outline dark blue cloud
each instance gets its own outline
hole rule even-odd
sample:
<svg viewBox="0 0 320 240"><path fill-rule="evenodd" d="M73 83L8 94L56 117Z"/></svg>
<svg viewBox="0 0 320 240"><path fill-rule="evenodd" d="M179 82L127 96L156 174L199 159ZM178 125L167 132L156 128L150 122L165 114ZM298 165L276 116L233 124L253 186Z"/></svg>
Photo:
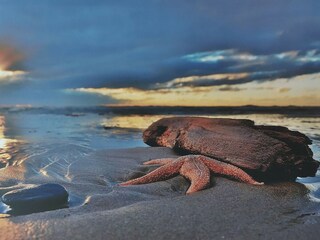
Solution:
<svg viewBox="0 0 320 240"><path fill-rule="evenodd" d="M320 51L315 49L307 51L294 51L265 55L254 55L247 52L243 52L233 49L225 50L195 53L187 55L180 59L180 65L183 66L180 73L174 72L177 75L172 74L171 78L178 78L173 80L163 82L159 86L163 88L167 88L187 86L208 86L233 85L247 83L253 81L263 82L264 81L271 81L280 78L289 78L300 75L316 73L320 71ZM189 77L188 81L178 80L185 77ZM171 71L165 71L168 75ZM174 69L178 69L176 64Z"/></svg>

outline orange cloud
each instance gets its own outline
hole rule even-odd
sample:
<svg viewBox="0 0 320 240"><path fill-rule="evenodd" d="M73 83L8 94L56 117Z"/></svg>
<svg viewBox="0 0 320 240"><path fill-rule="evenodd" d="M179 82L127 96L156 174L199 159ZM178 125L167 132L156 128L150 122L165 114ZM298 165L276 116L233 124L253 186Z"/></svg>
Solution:
<svg viewBox="0 0 320 240"><path fill-rule="evenodd" d="M15 64L23 60L24 57L23 54L18 51L12 47L8 45L2 44L0 44L0 70L7 70Z"/></svg>
<svg viewBox="0 0 320 240"><path fill-rule="evenodd" d="M0 84L2 83L6 83L6 84L14 82L19 81L27 74L27 72L20 70L12 70L11 68L22 61L24 57L23 54L18 51L12 47L8 45L0 44Z"/></svg>

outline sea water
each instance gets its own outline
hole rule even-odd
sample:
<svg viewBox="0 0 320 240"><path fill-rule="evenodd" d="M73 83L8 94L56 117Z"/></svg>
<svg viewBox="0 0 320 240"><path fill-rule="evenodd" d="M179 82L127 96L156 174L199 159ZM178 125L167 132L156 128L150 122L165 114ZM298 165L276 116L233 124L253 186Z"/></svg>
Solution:
<svg viewBox="0 0 320 240"><path fill-rule="evenodd" d="M115 111L115 109L102 108L82 109L47 109L7 109L0 111L0 170L10 166L18 166L23 163L28 168L39 174L54 178L65 178L71 161L97 150L139 147L146 147L142 140L142 133L145 128L158 119L171 116L197 116L227 118L248 119L254 120L256 124L273 125L282 125L292 130L299 131L307 135L313 141L311 148L314 154L314 159L320 160L320 113L318 108L296 113L295 110L285 111L278 109L270 111L250 110L249 112L242 109L232 109L232 111L215 111L211 109L198 112L182 109L167 111L163 111L140 109ZM315 177L300 178L296 180L310 189L310 198L314 201L320 201L320 171Z"/></svg>

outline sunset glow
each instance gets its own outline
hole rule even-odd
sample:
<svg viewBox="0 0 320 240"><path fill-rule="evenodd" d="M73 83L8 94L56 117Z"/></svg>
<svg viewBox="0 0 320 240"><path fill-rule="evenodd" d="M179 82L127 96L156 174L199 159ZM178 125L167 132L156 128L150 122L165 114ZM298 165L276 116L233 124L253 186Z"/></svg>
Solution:
<svg viewBox="0 0 320 240"><path fill-rule="evenodd" d="M0 83L3 82L12 82L20 80L23 76L27 74L27 72L23 71L12 71L4 70L0 70Z"/></svg>
<svg viewBox="0 0 320 240"><path fill-rule="evenodd" d="M14 82L19 81L27 74L27 72L22 70L14 70L10 69L12 66L18 63L23 59L23 55L15 49L12 47L8 45L1 45L0 43L0 84L2 83L9 84Z"/></svg>
<svg viewBox="0 0 320 240"><path fill-rule="evenodd" d="M259 82L253 82L230 86L185 87L147 90L132 88L86 88L70 89L67 91L72 91L111 97L119 102L118 106L126 105L127 106L146 106L150 105L165 106L224 106L247 105L252 104L253 98L256 105L265 106L271 106L276 105L283 106L293 104L303 106L317 106L320 102L320 97L318 94L320 87L318 83L320 80L320 74L311 74L296 77L289 79L278 79L273 81Z"/></svg>

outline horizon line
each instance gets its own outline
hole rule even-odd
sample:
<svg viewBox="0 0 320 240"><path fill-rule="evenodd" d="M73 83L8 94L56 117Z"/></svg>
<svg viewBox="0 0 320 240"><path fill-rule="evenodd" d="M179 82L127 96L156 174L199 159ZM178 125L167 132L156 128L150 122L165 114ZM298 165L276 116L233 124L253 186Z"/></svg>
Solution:
<svg viewBox="0 0 320 240"><path fill-rule="evenodd" d="M47 105L33 105L29 104L3 105L0 104L0 108L92 108L96 107L117 108L131 108L129 107L136 108L152 107L155 108L237 108L246 107L267 108L286 108L290 107L299 108L316 108L320 107L320 105L255 105L251 104L245 105L219 105L215 106L201 105L200 106L194 105L121 105L113 104L91 105L67 105L63 106L55 105L57 106Z"/></svg>

